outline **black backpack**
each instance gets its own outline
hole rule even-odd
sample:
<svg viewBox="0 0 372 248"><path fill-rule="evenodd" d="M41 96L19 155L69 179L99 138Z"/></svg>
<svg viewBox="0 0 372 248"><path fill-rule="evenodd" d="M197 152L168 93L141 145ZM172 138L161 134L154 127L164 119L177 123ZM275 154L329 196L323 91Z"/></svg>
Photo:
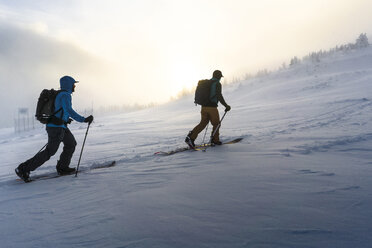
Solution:
<svg viewBox="0 0 372 248"><path fill-rule="evenodd" d="M206 105L211 102L210 101L211 87L211 86L213 82L212 80L204 79L205 80L200 80L198 83L195 93L194 103L197 104L202 105Z"/></svg>
<svg viewBox="0 0 372 248"><path fill-rule="evenodd" d="M40 95L38 99L35 117L39 121L43 124L46 124L52 122L58 125L63 124L63 120L59 119L54 116L55 114L62 110L62 108L58 110L55 113L55 108L54 104L56 97L61 91L52 89L51 90L45 89L40 93Z"/></svg>

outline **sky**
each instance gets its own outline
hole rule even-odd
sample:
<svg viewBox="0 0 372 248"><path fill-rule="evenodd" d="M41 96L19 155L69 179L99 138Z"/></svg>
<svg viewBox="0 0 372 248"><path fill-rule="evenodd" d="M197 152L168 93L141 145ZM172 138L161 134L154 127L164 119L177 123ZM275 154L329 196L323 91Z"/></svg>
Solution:
<svg viewBox="0 0 372 248"><path fill-rule="evenodd" d="M360 33L372 34L372 1L364 0L203 0L57 0L16 0L8 1L0 0L0 75L2 106L7 96L16 94L14 105L33 105L41 87L56 88L60 77L70 74L81 82L75 94L74 101L78 107L109 105L161 103L166 101L183 89L190 89L196 85L198 80L211 77L213 70L218 69L222 71L226 82L242 75L264 69L274 70L294 56L304 56L310 52L333 47L350 42L354 42Z"/></svg>

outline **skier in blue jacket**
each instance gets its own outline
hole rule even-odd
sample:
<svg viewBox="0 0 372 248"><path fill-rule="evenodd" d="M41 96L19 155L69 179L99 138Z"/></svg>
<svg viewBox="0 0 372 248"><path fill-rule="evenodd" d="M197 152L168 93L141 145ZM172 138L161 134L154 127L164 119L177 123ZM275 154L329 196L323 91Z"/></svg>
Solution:
<svg viewBox="0 0 372 248"><path fill-rule="evenodd" d="M30 173L50 159L57 151L61 142L64 144L62 152L56 166L57 172L61 175L74 173L76 168L70 168L69 166L77 143L73 135L67 126L72 121L71 118L79 122L86 122L90 124L93 120L93 116L91 115L85 118L73 110L72 105L72 99L71 95L75 90L75 84L79 81L75 81L71 76L65 76L60 79L60 85L61 91L56 97L54 106L57 112L46 126L46 130L48 134L48 143L45 149L37 154L32 158L19 165L15 170L17 175L26 182L30 181L29 177Z"/></svg>

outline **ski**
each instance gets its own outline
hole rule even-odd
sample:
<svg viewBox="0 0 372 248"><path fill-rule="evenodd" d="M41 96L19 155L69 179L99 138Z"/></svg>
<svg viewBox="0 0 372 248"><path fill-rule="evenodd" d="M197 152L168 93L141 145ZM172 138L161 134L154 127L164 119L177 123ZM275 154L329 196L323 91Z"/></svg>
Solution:
<svg viewBox="0 0 372 248"><path fill-rule="evenodd" d="M154 155L168 156L177 153L187 151L198 151L203 150L208 147L212 147L212 145L210 144L201 144L203 145L198 145L193 148L189 147L184 147L169 151L163 151L155 152ZM222 145L238 143L239 142L244 139L242 137L227 141L222 143Z"/></svg>
<svg viewBox="0 0 372 248"><path fill-rule="evenodd" d="M55 178L72 175L75 175L76 172L74 171L73 173L60 175L56 172L45 173L43 174L32 176L30 177L30 181L28 182L27 183L35 181L52 179ZM106 168L112 167L116 165L116 161L110 161L104 163L94 164L89 167L84 167L80 168L78 173L84 173L88 172L92 170ZM18 178L15 180L19 181L23 181L22 179Z"/></svg>

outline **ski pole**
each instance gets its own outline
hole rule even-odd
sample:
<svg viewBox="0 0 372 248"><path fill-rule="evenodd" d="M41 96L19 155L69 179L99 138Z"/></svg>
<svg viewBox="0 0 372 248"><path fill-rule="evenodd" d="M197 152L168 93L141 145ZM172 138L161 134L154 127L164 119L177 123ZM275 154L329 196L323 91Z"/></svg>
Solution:
<svg viewBox="0 0 372 248"><path fill-rule="evenodd" d="M90 123L89 123L86 131L85 136L82 147L78 163L76 171L75 177L77 177L78 172L81 159L83 151L85 144L85 143L89 129L90 125Z"/></svg>
<svg viewBox="0 0 372 248"><path fill-rule="evenodd" d="M217 127L213 133L210 139L210 142L208 143L212 143L213 138L217 132L220 127L223 120L227 112L226 110L225 112L219 123Z"/></svg>
<svg viewBox="0 0 372 248"><path fill-rule="evenodd" d="M220 127L223 120L227 112L226 110L220 121L217 127L213 133L210 139L209 144L211 144L213 139L213 138ZM207 148L207 145L203 151L205 152Z"/></svg>
<svg viewBox="0 0 372 248"><path fill-rule="evenodd" d="M34 156L30 164L30 166L33 165L35 158L35 156L39 154L48 144L47 142Z"/></svg>
<svg viewBox="0 0 372 248"><path fill-rule="evenodd" d="M209 122L208 122L205 133L203 138L202 145L204 145L204 142L206 135L209 125Z"/></svg>
<svg viewBox="0 0 372 248"><path fill-rule="evenodd" d="M47 142L37 153L35 156L41 152L48 144Z"/></svg>

